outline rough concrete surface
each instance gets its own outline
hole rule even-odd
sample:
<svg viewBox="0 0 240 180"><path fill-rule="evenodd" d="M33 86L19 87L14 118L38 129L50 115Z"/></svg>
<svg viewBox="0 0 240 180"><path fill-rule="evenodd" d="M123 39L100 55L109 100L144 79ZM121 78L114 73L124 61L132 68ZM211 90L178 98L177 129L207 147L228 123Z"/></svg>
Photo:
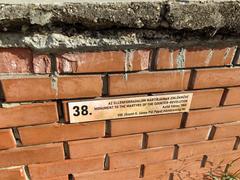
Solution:
<svg viewBox="0 0 240 180"><path fill-rule="evenodd" d="M235 0L231 1L227 0L208 0L190 1L184 0L180 1L168 0L135 0L131 1L125 0L103 0L99 1L93 0L85 0L81 1L73 0L59 0L55 1L47 0L40 2L32 1L34 0L26 1L9 0L7 1L0 1L0 25L2 29L6 31L12 28L10 26L23 25L26 27L28 25L50 26L53 24L78 24L79 28L101 29L112 28L138 28L153 29L166 28L180 30L184 29L191 30L202 30L208 28L218 31L219 29L223 29L229 31L239 32L240 22L240 2Z"/></svg>
<svg viewBox="0 0 240 180"><path fill-rule="evenodd" d="M119 31L117 32L113 30L102 33L103 32L94 31L90 32L88 31L80 33L70 36L65 35L61 33L53 33L41 34L35 33L27 35L20 33L0 33L0 47L28 47L38 52L44 52L49 53L54 52L73 51L83 51L106 50L132 49L139 48L145 48L168 47L174 48L185 47L200 46L217 47L217 46L221 47L236 46L240 45L240 38L232 37L225 37L219 35L211 38L198 36L194 34L190 35L182 36L171 35L168 31L167 33L162 32L150 30Z"/></svg>

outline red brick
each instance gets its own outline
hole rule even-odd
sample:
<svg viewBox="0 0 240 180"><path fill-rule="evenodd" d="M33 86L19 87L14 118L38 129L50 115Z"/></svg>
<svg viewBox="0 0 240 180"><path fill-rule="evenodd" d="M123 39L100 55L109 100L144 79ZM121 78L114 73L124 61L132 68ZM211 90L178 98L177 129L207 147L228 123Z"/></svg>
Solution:
<svg viewBox="0 0 240 180"><path fill-rule="evenodd" d="M190 127L197 126L214 124L218 123L222 123L238 121L239 120L240 112L240 106L232 106L230 107L223 107L212 109L204 110L200 110L190 111L186 123L186 127Z"/></svg>
<svg viewBox="0 0 240 180"><path fill-rule="evenodd" d="M24 101L43 100L55 99L64 98L71 98L90 97L101 96L102 92L102 80L100 75L94 75L90 76L63 76L59 77L51 83L51 78L43 76L38 77L32 76L34 77L29 77L13 79L2 79L1 82L4 93L5 100L8 102Z"/></svg>
<svg viewBox="0 0 240 180"><path fill-rule="evenodd" d="M57 59L57 63L58 71L61 73L84 73L89 72L87 73L98 72L108 72L129 71L144 70L148 68L150 51L148 50L136 50L134 51L128 52L128 54L122 51L116 51L94 52L84 52L66 53L58 56ZM125 60L126 62L128 57L129 58L128 63L129 61L129 64L125 64Z"/></svg>
<svg viewBox="0 0 240 180"><path fill-rule="evenodd" d="M217 127L214 137L216 139L218 139L230 137L240 136L240 122L234 122L232 123L223 124L215 125L216 129Z"/></svg>
<svg viewBox="0 0 240 180"><path fill-rule="evenodd" d="M199 164L198 166L193 167L189 167L189 169L185 169L184 166L179 172L175 172L174 175L174 180L184 180L182 179L187 180L212 180L212 178L210 179L208 178L209 172L211 170L204 168L200 168Z"/></svg>
<svg viewBox="0 0 240 180"><path fill-rule="evenodd" d="M222 66L231 64L233 57L234 57L235 47L231 47L229 48L210 49L196 48L188 49L186 50L185 61L186 67L195 67Z"/></svg>
<svg viewBox="0 0 240 180"><path fill-rule="evenodd" d="M233 57L235 53L235 47L228 47L230 48L209 49L197 48L185 49L181 50L177 49L173 50L164 48L160 48L158 52L157 65L157 69L163 69L180 68L201 67L218 66L222 66L231 64ZM183 58L183 64L178 63L179 59L179 58Z"/></svg>
<svg viewBox="0 0 240 180"><path fill-rule="evenodd" d="M167 147L156 148L139 150L126 152L121 153L117 153L109 154L110 160L110 169L124 168L129 167L139 166L142 164L147 164L160 162L166 160L172 159L173 155L173 146L165 146Z"/></svg>
<svg viewBox="0 0 240 180"><path fill-rule="evenodd" d="M129 66L127 67L127 71L136 71L147 70L149 66L150 56L150 51L148 50L134 50L136 51L131 51L129 55ZM125 69L126 71L126 68Z"/></svg>
<svg viewBox="0 0 240 180"><path fill-rule="evenodd" d="M111 135L114 136L129 134L139 133L146 132L162 130L169 129L175 129L180 127L181 120L182 114L169 114L165 115L158 115L154 116L142 117L123 119L120 119L111 121Z"/></svg>
<svg viewBox="0 0 240 180"><path fill-rule="evenodd" d="M173 50L165 48L161 48L158 50L157 59L157 66L156 64L157 69L166 69L177 68L177 64L176 60L179 55L179 49Z"/></svg>
<svg viewBox="0 0 240 180"><path fill-rule="evenodd" d="M103 137L104 135L104 122L102 121L100 122L85 123L77 124L56 124L42 125L29 127L25 127L19 128L19 132L21 139L22 143L25 145L40 144L53 142L57 142L70 140L83 139L99 137Z"/></svg>
<svg viewBox="0 0 240 180"><path fill-rule="evenodd" d="M26 165L36 163L40 163L56 161L64 159L64 155L63 144L51 144L47 145L43 145L28 147L14 148L16 149L4 150L0 151L0 155L1 159L0 163L0 167L4 167L22 165Z"/></svg>
<svg viewBox="0 0 240 180"><path fill-rule="evenodd" d="M95 171L104 169L103 168L103 164L104 158L102 157L95 157L97 158L85 159L81 159L67 160L54 162L41 164L35 164L29 165L29 169L31 177L32 180L38 179L42 178L43 179L55 177L59 176L63 176L67 174L81 173Z"/></svg>
<svg viewBox="0 0 240 180"><path fill-rule="evenodd" d="M240 104L240 87L234 87L226 89L228 90L227 93L225 101L224 100L224 105L231 105Z"/></svg>
<svg viewBox="0 0 240 180"><path fill-rule="evenodd" d="M47 178L39 178L41 179L36 178L36 179L41 180L69 180L68 175L64 175L66 176L62 176Z"/></svg>
<svg viewBox="0 0 240 180"><path fill-rule="evenodd" d="M103 155L107 153L121 152L139 149L141 149L142 135L132 135L130 136L125 136L110 138L103 138L86 140L76 141L69 142L69 144L70 154L71 158L77 158L91 156L99 155Z"/></svg>
<svg viewBox="0 0 240 180"><path fill-rule="evenodd" d="M189 92L193 92L193 96L191 104L191 109L208 108L212 107L216 107L219 106L223 92L223 89L212 89L208 90L201 90L191 91ZM207 96L207 100L206 98Z"/></svg>
<svg viewBox="0 0 240 180"><path fill-rule="evenodd" d="M148 146L149 148L163 146L168 145L172 145L177 144L194 142L206 140L209 131L209 127L199 127L195 128L179 129L163 131L148 133Z"/></svg>
<svg viewBox="0 0 240 180"><path fill-rule="evenodd" d="M58 81L58 98L64 99L71 98L90 97L94 97L103 95L102 94L102 85L103 87L102 79L100 75L89 75L85 76L62 76Z"/></svg>
<svg viewBox="0 0 240 180"><path fill-rule="evenodd" d="M56 103L51 102L47 103L37 103L25 105L21 105L13 107L5 108L0 108L0 115L1 113L0 120L0 128L12 127L30 125L49 123L50 123L58 121L57 107Z"/></svg>
<svg viewBox="0 0 240 180"><path fill-rule="evenodd" d="M34 55L33 58L33 69L34 73L50 73L51 71L51 60L49 56L47 55Z"/></svg>
<svg viewBox="0 0 240 180"><path fill-rule="evenodd" d="M32 53L31 50L23 48L0 48L0 73L32 73L33 71L32 57Z"/></svg>
<svg viewBox="0 0 240 180"><path fill-rule="evenodd" d="M93 172L78 174L74 175L74 180L109 180L126 180L138 179L139 177L139 172L140 172L139 168L135 167L137 168L121 169L114 170L100 171Z"/></svg>
<svg viewBox="0 0 240 180"><path fill-rule="evenodd" d="M187 170L189 171L194 169L197 167L199 168L201 163L202 157L201 155L200 157L196 157L189 159L185 159L184 161L180 160L171 160L163 161L159 163L149 164L145 165L144 172L144 177L158 176L165 176L168 174L175 172L182 172Z"/></svg>
<svg viewBox="0 0 240 180"><path fill-rule="evenodd" d="M24 168L23 166L18 166L20 167L16 167L2 168L0 171L0 179L5 180L27 180L27 179Z"/></svg>
<svg viewBox="0 0 240 180"><path fill-rule="evenodd" d="M207 159L205 167L210 169L211 168L213 169L219 166L222 167L227 166L225 165L230 164L233 163L236 159L236 162L240 162L240 158L239 160L240 154L240 150L233 150L235 151L229 150L231 151L225 151L218 153L211 153L207 155Z"/></svg>
<svg viewBox="0 0 240 180"><path fill-rule="evenodd" d="M183 159L195 156L208 154L213 153L220 153L224 151L229 151L233 149L235 143L235 139L237 138L229 138L227 139L215 140L198 142L186 144L179 145L178 157L179 159Z"/></svg>
<svg viewBox="0 0 240 180"><path fill-rule="evenodd" d="M16 147L16 142L15 140L11 129L2 129L4 130L0 130L0 140L1 138L0 145L0 149L7 149L11 148Z"/></svg>
<svg viewBox="0 0 240 180"><path fill-rule="evenodd" d="M157 92L161 92L170 91L183 90L187 89L189 79L190 75L190 71L183 70L181 71L170 71L152 72L144 73L124 74L120 74L110 75L109 78L109 95L113 95L134 94L144 93Z"/></svg>
<svg viewBox="0 0 240 180"><path fill-rule="evenodd" d="M240 85L240 78L239 74L240 72L240 68L236 67L234 68L220 68L202 69L196 69L196 73L194 86L193 87L194 89L209 88L220 87L235 86Z"/></svg>
<svg viewBox="0 0 240 180"><path fill-rule="evenodd" d="M169 180L170 175L169 174L165 174L163 175L157 175L149 176L139 179L136 180Z"/></svg>

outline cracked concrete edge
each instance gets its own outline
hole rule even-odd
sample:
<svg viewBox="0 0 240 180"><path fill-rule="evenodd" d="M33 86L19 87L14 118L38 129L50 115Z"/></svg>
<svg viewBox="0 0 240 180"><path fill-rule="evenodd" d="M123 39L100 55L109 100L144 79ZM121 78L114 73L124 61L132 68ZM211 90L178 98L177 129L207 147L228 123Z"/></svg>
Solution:
<svg viewBox="0 0 240 180"><path fill-rule="evenodd" d="M21 33L0 33L0 47L24 47L29 48L36 52L55 53L67 51L83 51L118 50L149 48L165 47L172 48L191 47L195 46L200 47L225 47L236 46L240 45L240 38L230 37L216 36L212 38L204 38L198 37L193 34L192 36L182 37L178 38L167 33L163 33L156 31L140 30L136 32L134 31L120 32L110 31L104 34L89 31L71 36L67 36L60 33L39 34L35 33L30 35L24 35Z"/></svg>
<svg viewBox="0 0 240 180"><path fill-rule="evenodd" d="M203 30L207 28L210 28L216 31L220 29L239 32L240 26L240 1L236 0L202 0L186 1L164 0L152 0L130 1L99 1L97 2L92 0L80 2L70 1L61 1L62 3L45 4L29 3L0 3L0 27L4 30L11 30L12 26L21 25L28 25L49 26L51 29L51 25L59 23L73 24L77 23L79 28L88 28L92 29L101 28L136 28L153 29L166 28L180 30L185 29L194 31L197 30Z"/></svg>

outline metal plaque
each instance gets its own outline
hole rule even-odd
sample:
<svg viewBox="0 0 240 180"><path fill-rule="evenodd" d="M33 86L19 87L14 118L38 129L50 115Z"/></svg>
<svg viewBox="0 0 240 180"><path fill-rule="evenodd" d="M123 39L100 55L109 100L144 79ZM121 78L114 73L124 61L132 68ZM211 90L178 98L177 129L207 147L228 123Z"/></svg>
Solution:
<svg viewBox="0 0 240 180"><path fill-rule="evenodd" d="M113 119L134 117L143 116L148 116L152 115L172 113L185 112L189 111L192 98L192 93L183 93L181 94L163 95L147 96L127 98L102 99L98 100L92 100L76 102L68 102L68 107L70 122L73 123L94 121L103 120L109 120Z"/></svg>

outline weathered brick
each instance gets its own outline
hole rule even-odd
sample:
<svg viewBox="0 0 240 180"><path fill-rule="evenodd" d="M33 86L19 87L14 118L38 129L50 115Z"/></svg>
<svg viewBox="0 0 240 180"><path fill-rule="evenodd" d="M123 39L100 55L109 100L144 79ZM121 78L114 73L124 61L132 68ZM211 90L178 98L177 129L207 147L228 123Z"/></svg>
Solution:
<svg viewBox="0 0 240 180"><path fill-rule="evenodd" d="M58 121L57 107L56 103L51 102L47 103L37 103L25 105L21 105L13 107L5 108L0 108L0 115L1 113L0 120L0 128L12 127L30 125L49 123L50 123Z"/></svg>
<svg viewBox="0 0 240 180"><path fill-rule="evenodd" d="M240 104L240 87L230 87L232 88L227 88L227 93L226 98L224 102L224 105L231 105Z"/></svg>
<svg viewBox="0 0 240 180"><path fill-rule="evenodd" d="M66 141L70 140L83 139L101 137L105 136L104 135L104 123L105 122L102 121L98 122L85 123L77 124L54 124L25 127L19 128L19 133L23 144L26 145L38 144L54 142Z"/></svg>
<svg viewBox="0 0 240 180"><path fill-rule="evenodd" d="M4 97L7 102L26 101L42 100L71 98L90 97L101 96L102 92L102 80L100 75L94 75L90 76L61 76L54 79L49 78L44 76L36 77L35 76L23 78L11 79L1 79L1 83L4 93Z"/></svg>
<svg viewBox="0 0 240 180"><path fill-rule="evenodd" d="M179 129L163 131L148 133L148 146L149 148L163 146L168 145L172 145L177 144L194 142L206 140L208 135L209 127L199 127L195 128Z"/></svg>
<svg viewBox="0 0 240 180"><path fill-rule="evenodd" d="M131 71L143 70L148 69L150 50L136 50L128 52L118 51L113 51L91 52L81 52L67 53L57 56L57 62L58 72L63 73L77 73L108 72Z"/></svg>
<svg viewBox="0 0 240 180"><path fill-rule="evenodd" d="M4 130L0 130L0 149L7 149L11 148L16 147L16 142L14 138L13 133L11 129L2 129Z"/></svg>
<svg viewBox="0 0 240 180"><path fill-rule="evenodd" d="M160 115L144 117L129 118L127 119L120 119L111 121L111 135L114 136L129 134L139 133L146 132L162 130L169 129L175 129L180 127L182 114L180 113L178 114L174 114Z"/></svg>
<svg viewBox="0 0 240 180"><path fill-rule="evenodd" d="M34 54L33 59L33 69L34 73L50 73L51 71L51 60L49 56L44 54L40 55Z"/></svg>
<svg viewBox="0 0 240 180"><path fill-rule="evenodd" d="M48 145L43 145L28 147L24 147L7 150L4 150L0 151L0 155L1 159L0 163L0 167L4 167L21 165L25 165L37 163L51 162L55 161L62 160L64 159L64 155L63 144L50 144Z"/></svg>
<svg viewBox="0 0 240 180"><path fill-rule="evenodd" d="M184 70L182 71L172 71L150 72L144 73L124 74L120 74L110 75L109 78L109 95L113 95L134 94L144 93L157 92L161 92L170 91L183 90L187 89L189 79L190 75L190 71Z"/></svg>
<svg viewBox="0 0 240 180"><path fill-rule="evenodd" d="M134 179L139 179L139 168L135 167L137 168L119 169L115 170L99 171L92 172L79 174L74 175L74 180L97 180L110 180L115 179L113 180Z"/></svg>
<svg viewBox="0 0 240 180"><path fill-rule="evenodd" d="M194 89L209 88L220 87L235 86L240 85L240 78L239 74L240 72L240 68L236 67L234 68L220 68L202 69L196 69L196 72L195 79L193 87Z"/></svg>
<svg viewBox="0 0 240 180"><path fill-rule="evenodd" d="M212 109L202 110L198 110L190 111L186 122L186 127L190 127L206 125L214 124L218 123L222 123L238 121L240 116L240 106L231 106L227 107L221 107Z"/></svg>
<svg viewBox="0 0 240 180"><path fill-rule="evenodd" d="M132 151L120 153L117 153L109 154L110 160L110 169L115 169L119 168L132 167L140 166L142 164L147 164L160 162L166 160L172 159L173 155L173 146L165 146L167 147L155 148L147 149Z"/></svg>
<svg viewBox="0 0 240 180"><path fill-rule="evenodd" d="M191 104L191 109L207 108L214 107L215 107L219 106L223 92L223 89L212 89L208 90L201 90L189 91L193 93L193 96ZM207 96L207 100L206 98Z"/></svg>
<svg viewBox="0 0 240 180"><path fill-rule="evenodd" d="M32 73L33 71L32 57L32 53L31 50L23 48L0 48L0 73Z"/></svg>
<svg viewBox="0 0 240 180"><path fill-rule="evenodd" d="M5 180L27 180L27 179L24 168L23 166L17 166L15 167L1 168L0 173L0 179Z"/></svg>
<svg viewBox="0 0 240 180"><path fill-rule="evenodd" d="M236 122L235 122L224 124L215 125L216 129L215 136L214 134L214 139L218 139L230 137L240 136L240 121Z"/></svg>
<svg viewBox="0 0 240 180"><path fill-rule="evenodd" d="M139 149L141 149L142 135L133 135L129 136L125 136L110 138L102 138L86 140L76 141L69 142L70 156L72 158L79 158L83 157L99 155L103 155L107 153L121 152Z"/></svg>
<svg viewBox="0 0 240 180"><path fill-rule="evenodd" d="M157 69L163 69L180 68L201 67L218 66L222 66L231 64L235 53L235 47L228 47L230 48L209 49L200 48L180 49L173 49L161 48L158 50L157 65Z"/></svg>
<svg viewBox="0 0 240 180"><path fill-rule="evenodd" d="M96 158L86 159L80 159L68 160L53 162L50 163L36 164L29 165L29 169L31 177L33 180L42 178L43 179L55 177L59 176L63 176L67 174L81 173L95 171L99 170L103 170L103 164L104 158L102 157L94 157Z"/></svg>
<svg viewBox="0 0 240 180"><path fill-rule="evenodd" d="M194 156L203 155L211 153L220 153L224 151L229 151L233 149L235 143L235 139L237 138L229 138L227 139L215 140L198 142L186 144L179 145L178 158L181 159L189 158Z"/></svg>

